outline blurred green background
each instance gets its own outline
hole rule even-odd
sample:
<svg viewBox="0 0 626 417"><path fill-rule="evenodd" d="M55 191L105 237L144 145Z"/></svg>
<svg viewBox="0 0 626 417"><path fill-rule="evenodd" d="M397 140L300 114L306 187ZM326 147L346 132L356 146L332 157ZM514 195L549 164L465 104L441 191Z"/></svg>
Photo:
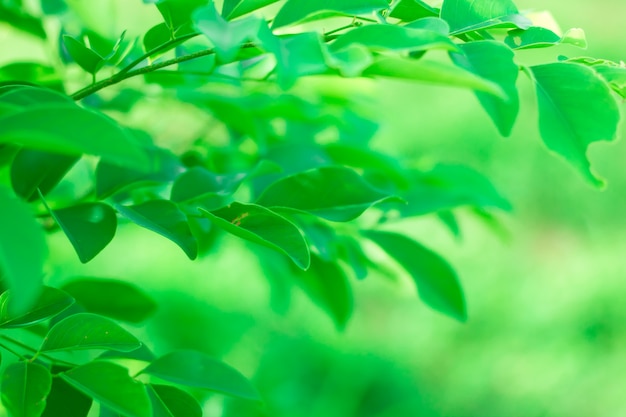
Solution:
<svg viewBox="0 0 626 417"><path fill-rule="evenodd" d="M142 330L164 351L176 348L197 348L220 357L253 379L268 403L263 407L214 395L208 398L205 408L206 416L347 417L445 416L617 417L626 415L626 201L625 140L594 145L589 154L596 171L607 180L606 190L593 189L565 161L548 153L538 138L534 97L530 84L521 76L522 112L511 137L501 138L470 92L389 81L366 85L372 97L366 106L382 126L372 145L425 166L438 161L466 163L485 173L515 206L512 214L498 216L499 226L493 226L461 211L462 239L455 238L433 217L400 224L400 228L446 256L460 274L469 304L469 322L463 325L428 309L419 301L409 279L355 281L356 311L346 330L338 333L328 317L295 289L288 309L275 303L266 278L262 277L255 254L234 239L223 239L224 248L193 264L168 241L134 227L122 228L111 245L91 263L80 266L64 236L52 236L53 254L52 281L60 282L74 275L89 275L133 280L152 292L162 305L157 315ZM626 59L625 2L616 0L588 1L517 1L521 9L550 9L563 29L583 27L590 46L586 52L564 47L546 52L548 57L587 55L615 60Z"/></svg>

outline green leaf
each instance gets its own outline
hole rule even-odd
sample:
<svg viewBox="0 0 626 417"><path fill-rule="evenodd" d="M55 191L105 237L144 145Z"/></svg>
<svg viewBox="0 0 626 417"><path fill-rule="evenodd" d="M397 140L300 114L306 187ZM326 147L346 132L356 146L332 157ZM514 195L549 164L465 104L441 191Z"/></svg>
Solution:
<svg viewBox="0 0 626 417"><path fill-rule="evenodd" d="M356 278L361 280L366 278L368 274L368 266L372 263L363 250L359 242L359 241L349 236L340 236L338 244L338 251L339 257L347 263L353 271Z"/></svg>
<svg viewBox="0 0 626 417"><path fill-rule="evenodd" d="M0 266L5 281L13 295L13 301L9 307L10 315L20 315L26 313L36 301L39 296L42 286L43 268L47 255L47 247L44 232L33 217L29 205L17 199L7 187L0 186L0 247Z"/></svg>
<svg viewBox="0 0 626 417"><path fill-rule="evenodd" d="M12 417L40 417L46 405L46 398L51 389L52 381L52 377L49 370L41 365L28 362L18 362L8 366L3 373L0 388L2 403Z"/></svg>
<svg viewBox="0 0 626 417"><path fill-rule="evenodd" d="M273 29L297 23L304 20L308 20L314 17L345 16L368 14L388 8L388 4L386 0L318 0L314 1L306 0L287 0L275 17L273 23Z"/></svg>
<svg viewBox="0 0 626 417"><path fill-rule="evenodd" d="M63 91L63 84L59 75L53 67L31 62L14 62L7 65L0 67L0 82L13 81L19 80L20 81L35 84L40 86L60 91Z"/></svg>
<svg viewBox="0 0 626 417"><path fill-rule="evenodd" d="M439 16L439 11L424 2L420 0L399 0L394 6L390 13L390 17L399 19L403 21L412 21L427 17L435 17Z"/></svg>
<svg viewBox="0 0 626 417"><path fill-rule="evenodd" d="M267 207L287 208L307 212L332 221L349 221L358 217L366 210L375 204L393 199L393 197L374 188L354 171L345 167L335 166L317 168L281 178L267 187L259 198L257 203Z"/></svg>
<svg viewBox="0 0 626 417"><path fill-rule="evenodd" d="M176 178L171 191L171 200L179 203L188 202L199 202L204 208L209 210L223 207L232 201L232 194L235 192L247 175L245 173L231 174L216 174L201 167L192 167Z"/></svg>
<svg viewBox="0 0 626 417"><path fill-rule="evenodd" d="M484 79L494 82L506 93L507 98L501 98L488 94L477 92L476 94L481 104L496 125L500 133L504 136L509 136L519 112L519 94L515 84L519 73L519 67L514 63L514 52L500 42L487 40L488 41L477 41L466 43L460 46L462 54L451 53L452 60L461 67L474 73Z"/></svg>
<svg viewBox="0 0 626 417"><path fill-rule="evenodd" d="M117 280L94 278L79 278L63 285L62 289L73 297L79 305L89 312L107 316L117 320L127 321L133 323L140 323L152 316L157 308L156 302L138 287L132 284Z"/></svg>
<svg viewBox="0 0 626 417"><path fill-rule="evenodd" d="M245 377L236 370L225 364L200 352L187 350L169 353L155 360L141 372L161 379L165 381L192 387L218 392L235 397L251 400L260 401L260 396L256 390Z"/></svg>
<svg viewBox="0 0 626 417"><path fill-rule="evenodd" d="M70 241L82 263L87 263L105 248L111 241L116 233L117 225L117 219L115 211L109 205L102 203L84 203L74 206L56 210L50 210L52 215Z"/></svg>
<svg viewBox="0 0 626 417"><path fill-rule="evenodd" d="M299 268L306 270L310 263L310 255L308 247L299 229L290 221L278 214L264 207L253 204L245 204L235 202L224 208L210 212L200 208L201 214L209 219L215 225L236 236L278 251L288 256Z"/></svg>
<svg viewBox="0 0 626 417"><path fill-rule="evenodd" d="M224 0L222 15L225 19L230 20L234 19L238 17L249 13L262 8L266 6L274 3L279 0Z"/></svg>
<svg viewBox="0 0 626 417"><path fill-rule="evenodd" d="M191 22L192 20L192 15L196 9L205 6L210 3L210 0L162 0L157 3L156 6L163 17L165 22L169 28L173 31Z"/></svg>
<svg viewBox="0 0 626 417"><path fill-rule="evenodd" d="M126 368L112 363L101 361L95 361L77 367L59 375L64 380L77 389L107 407L128 417L152 417L150 400L143 384L131 378Z"/></svg>
<svg viewBox="0 0 626 417"><path fill-rule="evenodd" d="M152 402L153 417L202 417L202 408L196 399L189 394L175 387L167 385L149 384L147 390Z"/></svg>
<svg viewBox="0 0 626 417"><path fill-rule="evenodd" d="M357 77L361 75L363 71L371 65L374 60L372 52L366 47L360 44L351 44L338 51L328 51L327 64L328 62L329 67L338 69L344 77Z"/></svg>
<svg viewBox="0 0 626 417"><path fill-rule="evenodd" d="M450 32L450 28L447 22L437 17L424 17L409 23L408 23L403 26L407 28L420 29L427 30L436 32L449 37Z"/></svg>
<svg viewBox="0 0 626 417"><path fill-rule="evenodd" d="M68 35L63 35L63 41L67 50L74 60L82 69L91 74L95 74L102 68L106 61L106 60L95 51L91 49L81 42L74 38Z"/></svg>
<svg viewBox="0 0 626 417"><path fill-rule="evenodd" d="M170 240L179 246L191 260L196 259L198 252L198 245L196 239L192 234L185 214L180 210L176 204L170 201L162 200L151 200L144 203L132 206L114 205L119 213L136 224L147 229L155 232Z"/></svg>
<svg viewBox="0 0 626 417"><path fill-rule="evenodd" d="M110 319L91 313L79 313L67 317L56 324L50 329L45 338L40 351L47 351L74 350L93 349L102 349L126 352L134 350L141 346L141 342L134 336Z"/></svg>
<svg viewBox="0 0 626 417"><path fill-rule="evenodd" d="M390 77L424 82L441 85L468 88L488 93L501 98L506 98L506 94L499 85L458 67L446 64L440 62L391 57L384 57L379 59L371 66L364 71L363 75L373 77Z"/></svg>
<svg viewBox="0 0 626 417"><path fill-rule="evenodd" d="M586 48L587 44L584 30L576 28L568 30L562 37L548 29L541 27L531 27L525 30L516 29L509 31L507 36L504 40L504 43L511 48L520 50L525 49L539 48L553 46L559 44L570 44L582 48Z"/></svg>
<svg viewBox="0 0 626 417"><path fill-rule="evenodd" d="M587 147L595 141L615 139L620 118L619 108L608 84L593 69L578 64L562 62L534 66L530 68L537 90L539 113L539 126L542 139L548 148L564 157L571 163L590 181L597 186L603 182L590 171L590 164L586 155Z"/></svg>
<svg viewBox="0 0 626 417"><path fill-rule="evenodd" d="M7 2L0 2L0 22L5 22L18 29L42 39L46 39L47 37L46 32L44 28L42 19L34 17L28 14L20 7L11 4L11 1Z"/></svg>
<svg viewBox="0 0 626 417"><path fill-rule="evenodd" d="M74 299L63 291L50 287L44 286L37 302L29 309L21 314L17 315L11 314L8 307L10 305L13 291L11 290L6 291L0 295L0 328L6 328L23 327L30 326L57 315L68 308L74 303Z"/></svg>
<svg viewBox="0 0 626 417"><path fill-rule="evenodd" d="M626 97L626 66L622 65L600 65L592 67L602 78L606 80L614 91L622 97Z"/></svg>
<svg viewBox="0 0 626 417"><path fill-rule="evenodd" d="M1 102L14 104L26 107L47 104L73 104L73 100L69 96L47 88L36 87L32 86L23 86L13 86L8 90L1 94L0 99Z"/></svg>
<svg viewBox="0 0 626 417"><path fill-rule="evenodd" d="M50 393L47 398L46 407L41 417L87 417L93 402L91 398L79 391L63 379L58 377L52 379L52 387ZM56 372L53 366L53 372Z"/></svg>
<svg viewBox="0 0 626 417"><path fill-rule="evenodd" d="M449 23L452 35L456 35L472 31L482 30L492 28L516 28L525 29L532 26L532 22L524 16L519 14L518 10L514 3L510 0L444 0L441 10L441 18L445 20Z"/></svg>
<svg viewBox="0 0 626 417"><path fill-rule="evenodd" d="M170 41L172 38L172 32L164 21L154 26L148 30L145 34L143 38L143 44L145 52L151 51Z"/></svg>
<svg viewBox="0 0 626 417"><path fill-rule="evenodd" d="M367 230L362 233L379 246L390 256L398 262L411 276L415 282L421 299L432 308L461 321L466 321L467 315L464 296L456 274L443 258L432 251L406 236L390 232L382 231Z"/></svg>

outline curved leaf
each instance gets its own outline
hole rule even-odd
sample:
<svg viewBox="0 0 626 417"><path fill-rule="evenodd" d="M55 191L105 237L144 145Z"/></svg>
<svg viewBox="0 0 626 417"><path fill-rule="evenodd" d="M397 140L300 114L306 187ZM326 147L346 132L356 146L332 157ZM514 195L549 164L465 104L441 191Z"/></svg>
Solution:
<svg viewBox="0 0 626 417"><path fill-rule="evenodd" d="M149 384L147 390L152 402L153 417L202 417L202 408L196 399L189 394L175 387L167 385Z"/></svg>
<svg viewBox="0 0 626 417"><path fill-rule="evenodd" d="M156 6L163 17L165 22L172 32L192 21L192 15L195 10L210 3L210 0L161 0L156 2Z"/></svg>
<svg viewBox="0 0 626 417"><path fill-rule="evenodd" d="M52 381L52 387L49 395L47 396L46 407L41 417L87 417L93 402L92 398L89 397L69 384L64 379L56 377ZM54 366L51 372L55 372Z"/></svg>
<svg viewBox="0 0 626 417"><path fill-rule="evenodd" d="M439 16L439 11L424 2L420 0L398 0L393 7L390 13L390 17L399 19L403 21L412 21L427 17L435 17Z"/></svg>
<svg viewBox="0 0 626 417"><path fill-rule="evenodd" d="M441 10L441 18L449 23L453 35L461 34L467 32L499 27L513 27L523 29L530 27L532 23L529 19L520 14L512 0L444 0Z"/></svg>
<svg viewBox="0 0 626 417"><path fill-rule="evenodd" d="M131 351L140 347L141 345L137 338L111 320L95 314L87 313L79 313L67 317L53 326L47 334L40 350L45 351L73 350L92 349L103 349L120 351L124 352Z"/></svg>
<svg viewBox="0 0 626 417"><path fill-rule="evenodd" d="M177 203L197 201L204 207L208 209L219 208L229 203L232 199L232 195L238 188L246 177L246 174L216 174L201 167L193 167L177 177L172 187L170 199Z"/></svg>
<svg viewBox="0 0 626 417"><path fill-rule="evenodd" d="M76 63L84 70L89 73L94 74L98 72L106 62L104 58L81 42L71 36L63 35L63 42L69 53Z"/></svg>
<svg viewBox="0 0 626 417"><path fill-rule="evenodd" d="M249 13L262 8L266 6L274 3L279 0L224 0L222 12L222 15L225 19L230 20Z"/></svg>
<svg viewBox="0 0 626 417"><path fill-rule="evenodd" d="M548 29L541 27L531 27L525 30L516 29L509 31L507 36L504 40L504 43L511 48L520 50L525 49L539 48L553 46L559 44L570 44L582 48L586 48L587 44L584 31L576 28L568 30L562 37Z"/></svg>
<svg viewBox="0 0 626 417"><path fill-rule="evenodd" d="M349 16L357 14L367 14L388 8L388 2L385 0L318 0L314 1L306 0L288 0L282 7L274 19L272 28L274 29L296 23L306 19L310 19L315 16Z"/></svg>
<svg viewBox="0 0 626 417"><path fill-rule="evenodd" d="M186 350L188 351L178 351L167 354L157 359L145 368L142 373L157 377L163 380L187 386L214 391L240 398L251 400L260 401L259 394L246 378L233 368L200 352Z"/></svg>
<svg viewBox="0 0 626 417"><path fill-rule="evenodd" d="M433 49L458 50L458 47L446 36L440 33L434 31L423 29L416 29L404 26L390 25L365 25L351 30L341 35L334 41L330 45L331 50L336 51L340 50L352 44L360 44L372 49L392 50L398 52L408 52L423 51Z"/></svg>
<svg viewBox="0 0 626 417"><path fill-rule="evenodd" d="M12 417L40 417L46 405L46 398L51 389L52 383L52 377L49 370L41 365L35 363L25 362L19 362L10 365L5 369L0 386L1 397L3 405Z"/></svg>
<svg viewBox="0 0 626 417"><path fill-rule="evenodd" d="M74 303L74 299L65 292L51 287L44 286L37 302L29 309L21 314L17 315L11 314L8 307L10 305L12 290L6 291L0 295L0 328L9 328L30 326L57 315L65 310Z"/></svg>
<svg viewBox="0 0 626 417"><path fill-rule="evenodd" d="M101 361L95 361L77 367L69 371L59 374L62 379L80 391L107 407L128 417L152 417L150 400L144 385L130 377L126 368L112 363Z"/></svg>

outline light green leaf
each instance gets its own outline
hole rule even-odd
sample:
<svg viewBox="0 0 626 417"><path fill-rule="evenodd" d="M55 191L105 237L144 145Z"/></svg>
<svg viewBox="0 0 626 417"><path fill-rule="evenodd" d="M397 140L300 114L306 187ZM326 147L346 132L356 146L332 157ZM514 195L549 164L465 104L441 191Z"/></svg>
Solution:
<svg viewBox="0 0 626 417"><path fill-rule="evenodd" d="M441 18L449 23L452 35L457 35L468 32L493 28L516 28L525 29L532 26L532 22L524 16L519 14L518 10L514 3L510 0L444 0L441 10Z"/></svg>
<svg viewBox="0 0 626 417"><path fill-rule="evenodd" d="M74 303L74 299L63 291L50 287L44 286L38 300L31 308L19 315L11 314L8 307L10 305L13 291L11 290L6 291L0 295L0 328L10 328L30 326L57 315L68 308Z"/></svg>
<svg viewBox="0 0 626 417"><path fill-rule="evenodd" d="M600 65L592 67L600 76L606 80L614 91L622 97L626 97L626 66L620 65Z"/></svg>
<svg viewBox="0 0 626 417"><path fill-rule="evenodd" d="M69 96L47 88L17 85L15 86L11 86L0 95L0 102L13 104L25 107L46 104L73 104L73 100Z"/></svg>
<svg viewBox="0 0 626 417"><path fill-rule="evenodd" d="M126 368L112 363L101 361L94 361L60 374L61 378L80 391L107 407L128 417L152 417L150 400L143 384L131 378Z"/></svg>
<svg viewBox="0 0 626 417"><path fill-rule="evenodd" d="M366 46L359 44L351 44L338 51L328 51L327 63L332 68L337 68L344 77L359 77L365 69L372 65L374 61L373 54Z"/></svg>
<svg viewBox="0 0 626 417"><path fill-rule="evenodd" d="M404 25L404 27L409 28L418 29L422 29L436 32L446 36L450 35L450 28L447 22L437 17L424 17L417 20L411 22Z"/></svg>
<svg viewBox="0 0 626 417"><path fill-rule="evenodd" d="M61 288L73 297L79 305L89 312L107 316L117 320L126 321L133 323L140 323L152 316L157 308L156 302L138 287L126 282L116 280L85 277L76 279L64 284Z"/></svg>
<svg viewBox="0 0 626 417"><path fill-rule="evenodd" d="M209 390L244 399L260 401L260 396L256 390L245 377L236 370L222 362L199 352L186 350L188 351L178 351L167 354L157 359L145 368L142 373L157 377L165 381L192 387Z"/></svg>
<svg viewBox="0 0 626 417"><path fill-rule="evenodd" d="M152 402L153 417L202 417L202 408L196 399L189 394L173 386L154 384L148 384L147 390Z"/></svg>
<svg viewBox="0 0 626 417"><path fill-rule="evenodd" d="M192 21L191 17L195 10L201 7L205 6L211 2L211 0L162 0L157 2L156 6L163 17L165 22L172 32Z"/></svg>
<svg viewBox="0 0 626 417"><path fill-rule="evenodd" d="M68 35L63 35L63 42L69 53L77 64L88 73L95 74L102 68L106 61L104 57L100 56L97 52L91 49L81 42L74 38Z"/></svg>
<svg viewBox="0 0 626 417"><path fill-rule="evenodd" d="M301 21L310 19L317 15L326 17L333 16L347 16L364 14L368 14L388 8L388 4L386 0L318 0L314 1L306 0L288 0L282 7L274 18L273 25L273 29L297 23Z"/></svg>
<svg viewBox="0 0 626 417"><path fill-rule="evenodd" d="M620 118L620 113L618 105L607 82L592 69L585 66L573 63L560 62L535 66L530 68L537 92L539 112L539 126L542 139L548 148L564 157L571 163L591 182L600 186L603 182L590 171L590 164L586 156L587 148L591 143L602 140L611 140L615 139Z"/></svg>
<svg viewBox="0 0 626 417"><path fill-rule="evenodd" d="M198 202L203 207L208 210L217 209L223 207L232 201L232 195L237 189L246 177L246 173L230 174L216 174L201 167L193 167L177 177L173 185L171 193L171 200L178 203L188 202Z"/></svg>
<svg viewBox="0 0 626 417"><path fill-rule="evenodd" d="M44 232L31 214L31 208L25 203L17 199L7 187L0 186L0 247L0 267L3 272L5 282L13 294L13 300L9 308L10 315L20 315L26 313L36 301L41 291L43 274L43 266L47 256L47 247Z"/></svg>
<svg viewBox="0 0 626 417"><path fill-rule="evenodd" d="M568 30L562 37L548 29L540 27L531 27L525 30L516 29L509 31L507 36L504 40L505 44L511 48L520 50L525 49L539 48L553 46L559 44L570 44L582 48L586 48L587 44L584 30L576 28Z"/></svg>
<svg viewBox="0 0 626 417"><path fill-rule="evenodd" d="M41 417L87 417L92 404L92 399L76 389L71 385L67 383L64 379L56 377L52 381L52 388L46 400L46 407ZM53 366L52 372L57 372Z"/></svg>
<svg viewBox="0 0 626 417"><path fill-rule="evenodd" d="M403 21L412 21L428 17L435 17L439 16L439 11L421 0L399 0L394 6L390 13L390 17L399 19Z"/></svg>
<svg viewBox="0 0 626 417"><path fill-rule="evenodd" d="M282 216L264 207L254 204L244 204L235 202L224 208L210 212L200 208L201 214L209 219L215 225L236 236L276 250L288 256L299 268L306 270L310 263L310 255L308 247L299 229L291 222Z"/></svg>
<svg viewBox="0 0 626 417"><path fill-rule="evenodd" d="M40 417L46 405L46 397L51 389L52 381L52 377L49 370L41 365L35 363L23 362L18 362L8 366L3 373L0 388L2 403L12 417Z"/></svg>
<svg viewBox="0 0 626 417"><path fill-rule="evenodd" d="M196 239L192 234L185 214L180 210L176 204L170 201L162 200L151 200L141 204L130 206L114 205L119 213L136 224L147 229L155 232L170 240L179 246L191 260L196 259L198 252L198 245Z"/></svg>
<svg viewBox="0 0 626 417"><path fill-rule="evenodd" d="M432 308L461 321L465 321L467 317L465 301L461 286L455 273L445 260L435 253L406 236L391 232L368 230L362 233L383 249L388 255L394 259L408 272L415 282L421 299Z"/></svg>
<svg viewBox="0 0 626 417"><path fill-rule="evenodd" d="M225 19L230 20L254 11L273 3L277 2L279 0L224 0L222 15Z"/></svg>
<svg viewBox="0 0 626 417"><path fill-rule="evenodd" d="M336 166L318 168L299 173L282 178L267 187L259 198L257 203L264 206L293 209L310 213L329 220L342 222L353 220L362 214L365 210L378 203L395 198L374 188L354 171L348 168Z"/></svg>
<svg viewBox="0 0 626 417"><path fill-rule="evenodd" d="M329 45L332 51L338 51L352 44L360 44L374 50L389 50L399 52L408 52L423 51L433 49L458 50L458 47L446 36L440 33L434 31L423 29L414 29L406 26L388 25L364 25L351 30L341 35Z"/></svg>
<svg viewBox="0 0 626 417"><path fill-rule="evenodd" d="M460 46L462 54L452 53L451 57L456 64L465 69L474 73L484 79L491 81L500 86L507 96L506 98L501 98L488 94L476 92L479 101L496 125L500 133L504 136L509 136L519 112L519 95L516 85L517 78L519 73L519 67L514 63L514 52L500 42L487 40L488 41L477 41L466 43Z"/></svg>
<svg viewBox="0 0 626 417"><path fill-rule="evenodd" d="M126 352L138 349L141 345L137 338L111 320L102 316L90 313L78 313L67 317L55 324L48 332L41 347L41 351L79 350L88 349L102 349Z"/></svg>

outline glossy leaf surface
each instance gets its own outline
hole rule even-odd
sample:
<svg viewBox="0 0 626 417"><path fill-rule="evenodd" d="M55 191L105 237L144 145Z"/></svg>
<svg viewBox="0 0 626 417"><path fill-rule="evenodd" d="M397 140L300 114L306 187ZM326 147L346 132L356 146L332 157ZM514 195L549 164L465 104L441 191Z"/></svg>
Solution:
<svg viewBox="0 0 626 417"><path fill-rule="evenodd" d="M446 36L434 31L422 29L416 29L404 26L390 25L366 25L351 30L337 38L329 47L333 50L340 50L350 45L357 43L372 49L383 50L389 50L399 52L410 52L434 49L455 50L459 48Z"/></svg>
<svg viewBox="0 0 626 417"><path fill-rule="evenodd" d="M63 42L69 53L78 65L87 72L93 74L97 73L105 63L105 59L95 51L89 48L84 44L71 36L65 35L63 37Z"/></svg>
<svg viewBox="0 0 626 417"><path fill-rule="evenodd" d="M582 48L586 48L587 44L584 32L580 29L569 29L562 37L548 29L540 27L531 27L525 30L516 29L510 31L504 41L506 45L513 49L527 49L547 47L559 44L570 44Z"/></svg>
<svg viewBox="0 0 626 417"><path fill-rule="evenodd" d="M0 295L0 328L9 328L30 326L52 317L64 311L74 303L74 299L65 292L51 287L44 286L38 299L33 306L21 314L17 315L11 314L9 307L11 303L11 298L12 290L6 291Z"/></svg>
<svg viewBox="0 0 626 417"><path fill-rule="evenodd" d="M277 2L279 0L224 0L222 14L227 21L254 11L273 3Z"/></svg>
<svg viewBox="0 0 626 417"><path fill-rule="evenodd" d="M451 28L452 34L461 34L466 32L480 30L497 27L513 27L523 29L530 27L532 23L529 19L519 14L518 10L514 3L510 0L444 0L441 10L441 18L448 22Z"/></svg>
<svg viewBox="0 0 626 417"><path fill-rule="evenodd" d="M196 399L189 394L176 387L167 385L149 384L147 390L152 403L153 417L202 417L203 413L200 405Z"/></svg>
<svg viewBox="0 0 626 417"><path fill-rule="evenodd" d="M389 6L386 0L319 0L315 1L303 0L288 0L279 11L274 20L273 24L273 28L277 28L299 22L306 19L310 19L314 16L347 15L366 14L385 9Z"/></svg>
<svg viewBox="0 0 626 417"><path fill-rule="evenodd" d="M17 362L8 366L4 371L0 385L2 403L12 417L40 417L46 405L46 397L51 389L52 381L52 377L49 370L41 365L35 363L23 362Z"/></svg>

